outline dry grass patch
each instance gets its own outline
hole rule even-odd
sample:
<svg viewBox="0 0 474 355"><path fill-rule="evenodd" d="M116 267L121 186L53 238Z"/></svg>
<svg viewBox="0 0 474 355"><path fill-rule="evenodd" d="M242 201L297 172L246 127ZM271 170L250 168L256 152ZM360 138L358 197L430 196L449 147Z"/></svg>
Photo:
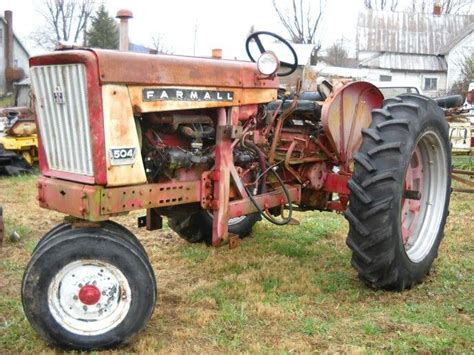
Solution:
<svg viewBox="0 0 474 355"><path fill-rule="evenodd" d="M402 293L381 292L368 289L358 281L356 273L350 266L350 253L345 244L347 224L341 215L316 212L296 215L301 222L300 226L277 227L263 222L257 225L252 236L242 241L239 248L231 250L224 248L214 249L201 245L188 245L166 227L162 231L149 233L136 227L137 213L115 219L135 232L146 248L158 281L158 300L152 319L133 344L116 352L160 353L275 352L307 352L315 350L333 352L474 352L473 317L474 313L473 292L474 250L472 240L474 196L465 194L453 194L450 216L439 255L427 280L413 289ZM35 177L0 179L0 204L4 207L8 233L16 229L23 237L18 244L7 242L0 253L0 352L56 352L39 339L24 318L19 295L22 272L36 243L44 233L62 220L62 215L37 208Z"/></svg>

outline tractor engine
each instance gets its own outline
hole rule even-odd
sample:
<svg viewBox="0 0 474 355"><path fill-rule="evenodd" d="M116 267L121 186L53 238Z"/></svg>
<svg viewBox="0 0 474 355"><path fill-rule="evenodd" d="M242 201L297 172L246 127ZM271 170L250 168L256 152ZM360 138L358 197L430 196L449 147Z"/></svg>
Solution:
<svg viewBox="0 0 474 355"><path fill-rule="evenodd" d="M209 169L214 164L213 149L215 142L215 125L213 119L205 112L178 112L155 113L145 114L139 123L142 137L142 154L148 182L158 182L169 179L179 178L181 172L192 168L201 172Z"/></svg>

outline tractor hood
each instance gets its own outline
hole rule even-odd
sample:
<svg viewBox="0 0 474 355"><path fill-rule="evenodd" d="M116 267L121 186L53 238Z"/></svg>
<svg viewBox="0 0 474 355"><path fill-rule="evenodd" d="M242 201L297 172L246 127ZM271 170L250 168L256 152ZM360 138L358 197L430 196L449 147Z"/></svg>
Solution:
<svg viewBox="0 0 474 355"><path fill-rule="evenodd" d="M152 85L208 86L217 87L250 88L278 88L278 78L264 79L259 76L256 64L251 62L206 58L166 55L142 54L109 50L89 49L77 49L73 50L63 50L30 58L30 66L76 63L83 63L90 67L97 67L100 84Z"/></svg>

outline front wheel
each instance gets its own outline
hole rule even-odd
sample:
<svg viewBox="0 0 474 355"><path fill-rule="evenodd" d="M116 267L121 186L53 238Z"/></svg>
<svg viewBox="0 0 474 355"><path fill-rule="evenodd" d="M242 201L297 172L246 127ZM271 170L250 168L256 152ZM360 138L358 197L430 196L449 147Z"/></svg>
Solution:
<svg viewBox="0 0 474 355"><path fill-rule="evenodd" d="M33 328L48 342L63 348L82 349L98 349L118 346L126 343L145 326L153 311L156 297L156 286L152 268L139 250L123 240L118 239L113 233L104 229L84 228L65 231L61 233L61 238L56 238L45 244L35 252L26 268L22 283L22 302L25 313Z"/></svg>
<svg viewBox="0 0 474 355"><path fill-rule="evenodd" d="M350 228L347 243L352 251L352 265L358 272L361 279L370 287L397 290L408 288L421 281L429 271L438 251L447 218L451 187L450 168L451 164L450 147L448 136L448 127L443 114L434 101L418 95L403 95L397 98L386 100L382 109L372 111L373 121L370 127L362 132L364 140L359 151L354 157L354 174L348 185L351 191L349 207L345 214L350 224Z"/></svg>

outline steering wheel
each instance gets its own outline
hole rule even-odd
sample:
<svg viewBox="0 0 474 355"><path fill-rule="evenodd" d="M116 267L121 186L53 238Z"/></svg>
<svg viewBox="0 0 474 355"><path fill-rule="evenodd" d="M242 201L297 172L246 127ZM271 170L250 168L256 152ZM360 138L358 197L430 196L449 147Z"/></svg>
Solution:
<svg viewBox="0 0 474 355"><path fill-rule="evenodd" d="M247 54L252 62L256 62L252 55L250 51L250 44L252 40L254 40L261 54L267 51L266 50L261 41L260 36L267 36L276 38L280 42L288 47L293 57L293 61L291 63L283 61L280 61L280 66L288 69L288 70L278 73L277 76L287 76L293 73L297 68L298 64L298 60L297 55L295 51L289 42L280 36L274 33L266 31L259 31L252 34L247 38L246 43L246 50Z"/></svg>

